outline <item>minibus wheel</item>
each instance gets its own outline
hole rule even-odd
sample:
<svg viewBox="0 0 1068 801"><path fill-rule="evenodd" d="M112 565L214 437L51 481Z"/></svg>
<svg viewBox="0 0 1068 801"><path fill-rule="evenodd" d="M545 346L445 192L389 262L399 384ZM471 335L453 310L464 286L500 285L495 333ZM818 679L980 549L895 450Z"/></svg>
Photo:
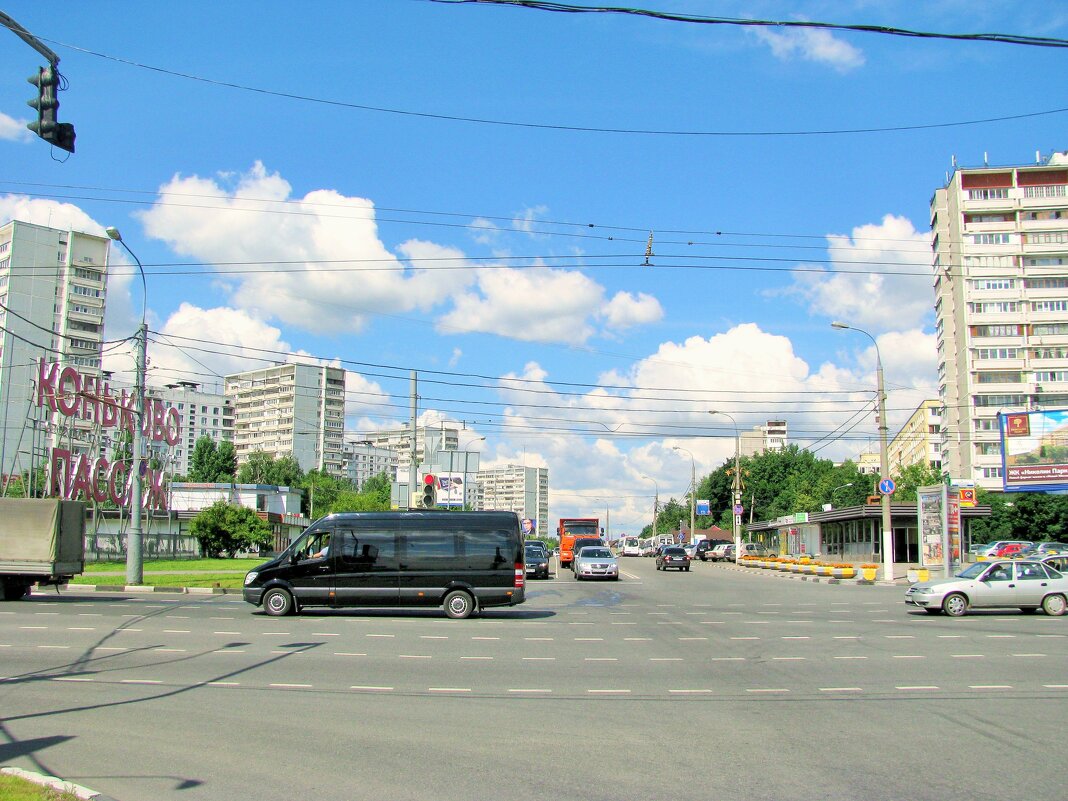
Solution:
<svg viewBox="0 0 1068 801"><path fill-rule="evenodd" d="M284 616L293 612L293 601L292 597L288 591L284 589L276 587L271 589L266 592L263 598L263 607L267 614L273 616Z"/></svg>
<svg viewBox="0 0 1068 801"><path fill-rule="evenodd" d="M445 612L448 617L454 619L464 619L468 617L473 613L475 606L473 597L465 591L461 590L455 590L450 592L446 595L443 603Z"/></svg>

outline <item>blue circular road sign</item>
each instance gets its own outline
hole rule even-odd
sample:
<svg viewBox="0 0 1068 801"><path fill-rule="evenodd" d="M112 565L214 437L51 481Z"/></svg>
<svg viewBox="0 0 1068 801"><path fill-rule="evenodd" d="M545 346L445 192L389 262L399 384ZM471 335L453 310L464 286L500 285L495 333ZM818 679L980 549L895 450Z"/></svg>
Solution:
<svg viewBox="0 0 1068 801"><path fill-rule="evenodd" d="M889 478L884 478L880 480L878 487L881 494L888 495L893 494L896 488L895 482Z"/></svg>

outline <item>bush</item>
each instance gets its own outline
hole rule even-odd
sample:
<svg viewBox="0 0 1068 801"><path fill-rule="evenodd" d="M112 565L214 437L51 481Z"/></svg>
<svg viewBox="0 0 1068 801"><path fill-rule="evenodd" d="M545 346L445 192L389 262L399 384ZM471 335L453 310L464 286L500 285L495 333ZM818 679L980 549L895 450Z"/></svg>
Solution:
<svg viewBox="0 0 1068 801"><path fill-rule="evenodd" d="M239 550L258 550L271 542L271 531L269 525L257 515L255 511L248 508L229 504L224 501L219 501L198 514L190 523L190 533L197 538L203 556L217 558L225 554L232 559Z"/></svg>

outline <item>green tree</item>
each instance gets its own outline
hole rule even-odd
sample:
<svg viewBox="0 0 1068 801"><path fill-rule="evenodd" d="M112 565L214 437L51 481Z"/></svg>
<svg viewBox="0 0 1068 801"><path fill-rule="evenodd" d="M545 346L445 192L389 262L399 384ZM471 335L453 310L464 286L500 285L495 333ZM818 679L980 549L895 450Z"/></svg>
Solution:
<svg viewBox="0 0 1068 801"><path fill-rule="evenodd" d="M257 450L250 453L246 461L240 468L237 475L237 482L245 484L263 484L283 486L300 487L304 476L303 472L295 458L291 456L285 456L275 459L265 452Z"/></svg>
<svg viewBox="0 0 1068 801"><path fill-rule="evenodd" d="M917 488L924 486L933 486L943 484L943 478L941 472L925 463L915 463L904 468L894 477L896 486L892 499L896 503L915 502L917 498Z"/></svg>
<svg viewBox="0 0 1068 801"><path fill-rule="evenodd" d="M217 444L210 436L202 435L196 442L190 461L190 469L186 479L191 482L213 483L218 482L233 481L236 473L236 454L233 444L227 441Z"/></svg>
<svg viewBox="0 0 1068 801"><path fill-rule="evenodd" d="M232 559L239 550L258 550L268 545L271 540L271 531L269 525L257 515L255 511L246 507L232 505L224 501L218 501L194 517L190 523L190 532L199 542L202 554L207 557L218 557L225 553Z"/></svg>

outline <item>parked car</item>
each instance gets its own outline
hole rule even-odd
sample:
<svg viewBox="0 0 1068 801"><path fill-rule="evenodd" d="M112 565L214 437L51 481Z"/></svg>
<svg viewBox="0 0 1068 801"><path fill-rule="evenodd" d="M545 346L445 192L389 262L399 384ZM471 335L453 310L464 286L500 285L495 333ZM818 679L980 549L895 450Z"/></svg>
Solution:
<svg viewBox="0 0 1068 801"><path fill-rule="evenodd" d="M696 544L688 544L690 543L681 546L685 552L688 557L692 560L694 558L696 549Z"/></svg>
<svg viewBox="0 0 1068 801"><path fill-rule="evenodd" d="M1067 576L1068 576L1068 549L1066 552L1046 555L1040 559L1041 562L1051 568Z"/></svg>
<svg viewBox="0 0 1068 801"><path fill-rule="evenodd" d="M720 543L715 542L708 540L701 540L697 545L693 557L702 561L707 561L710 559L709 555Z"/></svg>
<svg viewBox="0 0 1068 801"><path fill-rule="evenodd" d="M1047 615L1060 616L1068 610L1068 577L1041 561L1027 560L998 560L990 562L977 562L967 567L952 578L920 582L911 586L905 594L905 604L918 606L929 613L943 612L951 616L961 616L973 608L1017 607L1025 611L1033 611L1041 608Z"/></svg>
<svg viewBox="0 0 1068 801"><path fill-rule="evenodd" d="M682 547L678 546L665 546L656 559L656 570L662 570L675 569L688 572L690 569L690 558Z"/></svg>
<svg viewBox="0 0 1068 801"><path fill-rule="evenodd" d="M1020 552L1019 555L1026 558L1040 558L1047 555L1056 554L1068 553L1068 544L1060 542L1038 542Z"/></svg>
<svg viewBox="0 0 1068 801"><path fill-rule="evenodd" d="M997 557L997 551L1003 546L1008 544L1017 543L1028 545L1034 544L1030 541L1014 540L1002 540L990 543L978 552L978 558L992 559Z"/></svg>
<svg viewBox="0 0 1068 801"><path fill-rule="evenodd" d="M525 555L526 571L527 575L537 578L549 579L549 556L547 548L540 542L532 542L528 541L525 545Z"/></svg>
<svg viewBox="0 0 1068 801"><path fill-rule="evenodd" d="M603 578L611 580L619 580L619 571L617 558L608 547L600 546L587 546L579 550L573 562L573 568L576 580L581 580L589 578Z"/></svg>
<svg viewBox="0 0 1068 801"><path fill-rule="evenodd" d="M1028 544L1017 542L1007 543L999 547L995 554L995 558L1001 558L1010 557L1021 552L1031 544Z"/></svg>

